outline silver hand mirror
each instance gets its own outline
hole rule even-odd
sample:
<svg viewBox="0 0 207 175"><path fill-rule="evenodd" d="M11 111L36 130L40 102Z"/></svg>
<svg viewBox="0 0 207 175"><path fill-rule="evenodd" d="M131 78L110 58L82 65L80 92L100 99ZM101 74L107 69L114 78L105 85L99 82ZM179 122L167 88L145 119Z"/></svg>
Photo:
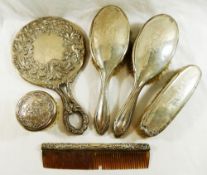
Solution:
<svg viewBox="0 0 207 175"><path fill-rule="evenodd" d="M33 21L23 27L17 35L13 43L13 61L20 74L24 79L33 84L49 88L55 90L61 97L63 104L63 122L67 130L75 134L81 134L87 129L88 123L88 117L77 102L74 99L72 95L70 86L83 64L85 53L84 39L80 30L76 25L62 18L58 17L44 17ZM70 123L70 118L73 114L80 117L82 123L80 127L76 127Z"/></svg>
<svg viewBox="0 0 207 175"><path fill-rule="evenodd" d="M123 11L118 7L110 5L105 7L101 9L95 17L93 21L91 26L90 39L90 47L94 63L99 71L101 78L101 90L97 107L95 115L95 121L94 121L96 129L99 134L103 134L108 129L109 125L110 118L109 113L106 96L108 82L113 72L113 71L122 60L127 50L129 41L130 26L127 18Z"/></svg>
<svg viewBox="0 0 207 175"><path fill-rule="evenodd" d="M161 14L163 15L158 15L153 17L145 23L134 44L133 49L132 58L134 74L134 86L126 102L123 107L120 111L115 119L114 125L113 127L115 136L119 137L124 134L130 125L135 106L136 106L137 97L144 85L160 73L164 69L167 67L170 61L173 56L178 42L179 34L178 27L176 21L171 17L167 15Z"/></svg>

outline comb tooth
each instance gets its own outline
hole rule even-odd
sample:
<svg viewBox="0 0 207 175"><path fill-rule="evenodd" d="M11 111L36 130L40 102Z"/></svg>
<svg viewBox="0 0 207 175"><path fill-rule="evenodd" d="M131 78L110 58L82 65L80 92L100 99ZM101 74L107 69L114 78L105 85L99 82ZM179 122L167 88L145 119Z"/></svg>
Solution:
<svg viewBox="0 0 207 175"><path fill-rule="evenodd" d="M97 165L99 169L100 167L103 168L103 164L102 161L103 157L102 153L98 153L97 151L97 157L98 161L97 162L98 164Z"/></svg>
<svg viewBox="0 0 207 175"><path fill-rule="evenodd" d="M144 162L143 160L144 166L145 167L147 167L147 159L146 161L147 157L145 157L143 158Z"/></svg>
<svg viewBox="0 0 207 175"><path fill-rule="evenodd" d="M100 155L101 155L100 160L100 164L102 167L102 169L105 169L106 165L105 157L103 152L101 152Z"/></svg>
<svg viewBox="0 0 207 175"><path fill-rule="evenodd" d="M105 159L105 166L106 164L105 168L106 170L109 165L111 166L110 168L112 168L112 162L110 161L112 160L108 154L106 150L104 155Z"/></svg>
<svg viewBox="0 0 207 175"><path fill-rule="evenodd" d="M107 158L105 154L105 150L102 154L103 159L102 164L103 162L103 169L106 169L107 165L107 159L105 158Z"/></svg>
<svg viewBox="0 0 207 175"><path fill-rule="evenodd" d="M138 158L139 159L137 156L137 154L136 154L133 156L134 160L134 168L136 168L138 162L139 162ZM136 159L135 157L136 155ZM140 166L140 168L141 168L141 167Z"/></svg>
<svg viewBox="0 0 207 175"><path fill-rule="evenodd" d="M105 158L103 153L101 152L100 152L99 165L99 167L100 165L102 169L105 169L105 159L104 161Z"/></svg>
<svg viewBox="0 0 207 175"><path fill-rule="evenodd" d="M145 163L145 167L148 167L147 158L146 156L144 159Z"/></svg>
<svg viewBox="0 0 207 175"><path fill-rule="evenodd" d="M124 155L126 155L126 159L125 160L122 158L122 161L123 163L122 163L124 166L123 169L126 169L129 163L129 161L128 161L128 155L126 154L126 152L124 152ZM126 161L127 160L127 161ZM125 163L126 162L126 163Z"/></svg>
<svg viewBox="0 0 207 175"><path fill-rule="evenodd" d="M106 162L107 164L106 159L104 152L102 152L101 155L102 155L101 160L102 168L105 169L106 169Z"/></svg>
<svg viewBox="0 0 207 175"><path fill-rule="evenodd" d="M135 160L134 159L134 154L131 153L129 158L129 155L128 158L128 162L130 162L129 166L132 170ZM130 159L131 156L131 161Z"/></svg>
<svg viewBox="0 0 207 175"><path fill-rule="evenodd" d="M93 162L93 169L98 169L98 164L97 159L98 161L97 157L97 153L96 152L92 152L92 158L91 158Z"/></svg>
<svg viewBox="0 0 207 175"><path fill-rule="evenodd" d="M92 169L96 169L96 157L95 152L91 152L91 157L94 157L90 159L92 160L92 164L92 166L91 164Z"/></svg>
<svg viewBox="0 0 207 175"><path fill-rule="evenodd" d="M140 155L135 154L136 156L136 158L135 158L137 162L136 162L135 166L139 166L141 169L142 167L142 163L141 165L139 158L140 160ZM138 165L138 164L139 164L140 165Z"/></svg>
<svg viewBox="0 0 207 175"><path fill-rule="evenodd" d="M97 161L96 159L97 163L98 170L100 166L104 167L103 166L101 161L103 156L102 154L97 152Z"/></svg>
<svg viewBox="0 0 207 175"><path fill-rule="evenodd" d="M103 155L102 154L97 152L96 163L97 161L97 168L99 169L101 165L103 167L101 160L103 159Z"/></svg>
<svg viewBox="0 0 207 175"><path fill-rule="evenodd" d="M142 167L143 169L145 166L145 162L144 163L145 160L144 156L143 159L144 161L142 163L141 161Z"/></svg>
<svg viewBox="0 0 207 175"><path fill-rule="evenodd" d="M135 158L133 154L131 164L131 168L133 168L134 170L135 164Z"/></svg>
<svg viewBox="0 0 207 175"><path fill-rule="evenodd" d="M105 159L106 163L105 161L106 165L105 169L113 169L114 162L111 160L114 160L114 153L112 152L111 154L109 150L109 152L105 151Z"/></svg>
<svg viewBox="0 0 207 175"><path fill-rule="evenodd" d="M116 162L115 157L115 153L113 153L115 152L111 153L111 156L109 152L108 154L108 158L110 161L111 170L112 169L116 168L114 167Z"/></svg>
<svg viewBox="0 0 207 175"><path fill-rule="evenodd" d="M136 156L135 160L136 160L135 166L137 167L138 165L141 169L142 168L141 163L139 159L140 159L140 155L139 154L135 154Z"/></svg>
<svg viewBox="0 0 207 175"><path fill-rule="evenodd" d="M107 154L107 159L106 159L109 163L110 164L110 168L113 169L114 165L114 161L113 163L114 157L114 153L113 153L110 155L109 151ZM107 168L107 167L106 166L106 168Z"/></svg>
<svg viewBox="0 0 207 175"><path fill-rule="evenodd" d="M117 160L121 160L120 153L117 153ZM116 166L116 168L117 168L117 167Z"/></svg>
<svg viewBox="0 0 207 175"><path fill-rule="evenodd" d="M109 154L106 150L104 156L105 157L105 164L106 166L105 167L106 170L108 167L111 169L112 169L112 159ZM110 166L110 167L109 167Z"/></svg>
<svg viewBox="0 0 207 175"><path fill-rule="evenodd" d="M143 162L141 162L142 164L143 169L145 166L145 160L146 160L144 156L143 155L142 153L141 156L143 160Z"/></svg>
<svg viewBox="0 0 207 175"><path fill-rule="evenodd" d="M144 167L147 167L147 155L142 157L144 158L143 159Z"/></svg>
<svg viewBox="0 0 207 175"><path fill-rule="evenodd" d="M116 152L112 153L112 156L110 160L111 164L111 168L114 169L115 169L116 163L117 163L116 160Z"/></svg>
<svg viewBox="0 0 207 175"><path fill-rule="evenodd" d="M141 165L142 168L144 168L144 162L141 162L139 161ZM145 160L145 157L144 159L142 152L140 155L140 160L141 158Z"/></svg>
<svg viewBox="0 0 207 175"><path fill-rule="evenodd" d="M113 159L113 154L111 158L108 157L109 163L109 165L110 169L114 169L114 162L112 161Z"/></svg>
<svg viewBox="0 0 207 175"><path fill-rule="evenodd" d="M125 154L127 155L126 158L127 156L127 161L128 163L126 164L124 164L130 168L132 167L133 159L133 154L131 160L129 159L129 155ZM129 154L131 154L130 152Z"/></svg>
<svg viewBox="0 0 207 175"><path fill-rule="evenodd" d="M137 163L140 162L139 165L136 166L141 166L139 167L143 168L143 163L139 161L136 163L139 164ZM140 154L139 160L142 155L143 154Z"/></svg>
<svg viewBox="0 0 207 175"><path fill-rule="evenodd" d="M134 154L132 154L131 158L132 156L132 161L130 161L130 168L134 169L135 159ZM129 160L129 157L128 158Z"/></svg>
<svg viewBox="0 0 207 175"><path fill-rule="evenodd" d="M145 160L146 167L148 168L149 164L149 151L148 151L145 156L144 160Z"/></svg>
<svg viewBox="0 0 207 175"><path fill-rule="evenodd" d="M116 153L117 157L117 162L118 162L116 166L116 168L123 169L124 167L123 161L120 155L122 153L118 152Z"/></svg>
<svg viewBox="0 0 207 175"><path fill-rule="evenodd" d="M134 160L133 159L134 155L132 155L132 157L130 161L127 162L129 162L129 167L132 168L133 166ZM128 159L129 160L129 156Z"/></svg>
<svg viewBox="0 0 207 175"><path fill-rule="evenodd" d="M145 159L140 163L142 167L143 169L145 165L144 161L145 163ZM141 152L140 157L141 159L143 156Z"/></svg>
<svg viewBox="0 0 207 175"><path fill-rule="evenodd" d="M101 155L96 152L95 156L96 154L95 160L96 164L96 168L99 169L100 162L101 156Z"/></svg>
<svg viewBox="0 0 207 175"><path fill-rule="evenodd" d="M145 166L145 165L144 161L140 163L142 168L146 167ZM142 156L142 155L141 154L141 156Z"/></svg>
<svg viewBox="0 0 207 175"><path fill-rule="evenodd" d="M115 152L111 154L111 159L109 155L110 162L111 168L111 169L115 169L114 168L116 162L115 157Z"/></svg>
<svg viewBox="0 0 207 175"><path fill-rule="evenodd" d="M110 163L111 159L108 157L107 152L108 151L104 151L103 153L104 161L104 169L107 169L109 163L109 165L111 165L111 161Z"/></svg>
<svg viewBox="0 0 207 175"><path fill-rule="evenodd" d="M141 152L141 156L143 160L143 162L141 162L142 164L143 169L145 166L145 158Z"/></svg>
<svg viewBox="0 0 207 175"><path fill-rule="evenodd" d="M105 155L105 161L107 161L107 167L110 169L112 169L112 165L113 167L111 160L111 159L113 156L113 154L111 155L112 157L110 158ZM106 170L106 167L105 168Z"/></svg>
<svg viewBox="0 0 207 175"><path fill-rule="evenodd" d="M122 158L123 169L126 169L128 163L124 163L129 161L125 161L128 160L128 157L126 153L122 153L125 155L126 155L126 159L124 160L123 158L120 153L121 158L122 157L121 160Z"/></svg>
<svg viewBox="0 0 207 175"><path fill-rule="evenodd" d="M117 167L116 161L118 163L119 163L118 156L119 155L118 152L115 152L114 157L114 161L112 161L113 165L113 168L116 169Z"/></svg>
<svg viewBox="0 0 207 175"><path fill-rule="evenodd" d="M127 165L124 163L122 163L123 167L123 169L127 169L126 168ZM126 159L128 159L127 153L126 155ZM122 159L124 158L120 159L123 161L121 162L126 162ZM124 154L125 154L125 153L124 152Z"/></svg>
<svg viewBox="0 0 207 175"><path fill-rule="evenodd" d="M114 161L112 161L113 169L116 169L116 161L118 164L117 159L117 154L118 153L114 152L113 157Z"/></svg>

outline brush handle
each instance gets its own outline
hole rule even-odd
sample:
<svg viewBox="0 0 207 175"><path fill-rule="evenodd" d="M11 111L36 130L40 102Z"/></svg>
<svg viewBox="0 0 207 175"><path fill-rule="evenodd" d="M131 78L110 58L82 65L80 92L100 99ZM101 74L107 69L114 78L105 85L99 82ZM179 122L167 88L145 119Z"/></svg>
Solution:
<svg viewBox="0 0 207 175"><path fill-rule="evenodd" d="M65 126L66 130L73 133L74 134L80 135L81 134L87 129L89 121L89 117L87 115L81 107L76 101L73 97L71 92L70 87L69 85L63 85L54 90L56 90L56 91L60 96L62 100L63 104L63 123ZM81 125L80 127L76 127L71 124L69 118L73 115L74 115L78 116L81 120Z"/></svg>
<svg viewBox="0 0 207 175"><path fill-rule="evenodd" d="M107 98L107 89L108 85L109 77L102 73L101 76L101 89L99 97L98 104L96 109L94 121L95 127L98 133L102 135L106 132L109 126L110 120L110 116L108 107Z"/></svg>
<svg viewBox="0 0 207 175"><path fill-rule="evenodd" d="M114 133L115 136L118 137L122 136L128 129L131 123L132 119L132 118L136 104L137 100L137 98L142 88L142 86L136 86L135 84L135 86L131 92L126 102L123 107L122 107L120 111L115 119L113 127Z"/></svg>

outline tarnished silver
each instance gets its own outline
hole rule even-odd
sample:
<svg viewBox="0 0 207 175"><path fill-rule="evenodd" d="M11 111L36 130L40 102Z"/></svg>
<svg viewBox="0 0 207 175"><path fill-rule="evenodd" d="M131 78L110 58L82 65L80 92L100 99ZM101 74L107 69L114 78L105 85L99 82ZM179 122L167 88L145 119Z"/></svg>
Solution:
<svg viewBox="0 0 207 175"><path fill-rule="evenodd" d="M115 119L113 127L115 136L118 137L124 134L127 130L131 122L138 95L143 87L143 86L160 73L164 69L167 67L170 61L173 56L178 42L179 34L178 27L176 21L171 17L165 14L161 14L153 17L146 22L138 35L133 47L132 60L133 64L134 78L134 86L126 102L119 112Z"/></svg>
<svg viewBox="0 0 207 175"><path fill-rule="evenodd" d="M43 91L32 91L23 96L18 103L16 109L16 116L21 125L28 130L33 131L38 131L43 129L50 125L54 120L56 116L57 112L56 108L56 104L52 96L51 96L47 93Z"/></svg>
<svg viewBox="0 0 207 175"><path fill-rule="evenodd" d="M194 65L190 65L190 66L185 67L177 72L172 78L164 87L147 108L144 114L143 115L140 125L140 129L144 131L146 135L150 136L154 136L158 134L166 128L175 117L189 99L193 93L197 86L200 80L201 76L201 71L198 67Z"/></svg>
<svg viewBox="0 0 207 175"><path fill-rule="evenodd" d="M26 25L21 30L17 35L13 43L13 60L16 67L20 73L23 78L31 83L45 87L50 88L56 91L61 97L63 104L63 121L67 131L70 131L75 134L81 134L87 129L88 123L88 118L87 114L83 111L79 104L75 101L72 95L70 88L72 82L81 68L83 64L85 53L84 39L81 32L80 28L71 22L59 17L44 17L33 21ZM74 113L82 119L82 126L77 128L70 123L69 118Z"/></svg>
<svg viewBox="0 0 207 175"><path fill-rule="evenodd" d="M42 145L42 149L49 150L124 150L136 150L145 151L150 150L150 148L149 144L143 143L122 143L106 144L100 143L94 144L96 143L90 144L89 143L83 144L65 143L43 143Z"/></svg>
<svg viewBox="0 0 207 175"><path fill-rule="evenodd" d="M127 18L123 11L118 7L110 5L105 7L101 9L95 17L93 21L91 26L90 39L90 47L94 63L99 71L101 78L101 90L95 115L95 121L94 121L96 129L99 134L104 134L107 129L108 129L110 120L110 116L108 107L106 93L107 95L107 87L111 76L114 70L117 66L123 59L128 47L129 40L130 26Z"/></svg>

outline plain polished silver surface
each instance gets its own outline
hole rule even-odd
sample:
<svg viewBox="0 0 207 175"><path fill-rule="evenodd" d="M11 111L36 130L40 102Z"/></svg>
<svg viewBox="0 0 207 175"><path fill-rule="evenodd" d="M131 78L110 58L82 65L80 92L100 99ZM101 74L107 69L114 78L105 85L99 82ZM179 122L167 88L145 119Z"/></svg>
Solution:
<svg viewBox="0 0 207 175"><path fill-rule="evenodd" d="M106 130L107 130L109 126L110 118L106 95L107 93L107 88L109 81L111 75L112 75L113 71L122 60L127 50L129 41L130 27L128 20L126 16L122 10L118 7L110 5L101 9L95 17L93 21L91 26L90 39L90 47L94 63L96 67L100 73L101 79L101 90L95 115L95 119L94 121L96 129L99 134L104 134Z"/></svg>
<svg viewBox="0 0 207 175"><path fill-rule="evenodd" d="M192 65L184 68L177 72L167 84L155 98L151 104L148 107L143 115L140 125L140 129L143 130L146 135L150 136L154 136L158 134L166 128L175 117L189 99L193 93L197 86L200 80L201 76L201 72L199 68L196 66Z"/></svg>
<svg viewBox="0 0 207 175"><path fill-rule="evenodd" d="M115 119L113 127L115 136L118 137L124 134L127 130L130 125L136 104L137 98L143 86L150 80L159 74L163 70L167 67L170 61L173 56L177 46L179 35L178 27L176 21L171 17L165 14L161 14L153 17L146 22L138 35L133 47L133 52L132 56L134 75L134 86L126 102L119 112Z"/></svg>
<svg viewBox="0 0 207 175"><path fill-rule="evenodd" d="M38 131L43 129L50 125L54 120L56 116L57 112L56 104L52 96L51 96L47 93L43 91L32 91L23 96L18 103L16 109L16 116L21 125L26 129L32 131Z"/></svg>

